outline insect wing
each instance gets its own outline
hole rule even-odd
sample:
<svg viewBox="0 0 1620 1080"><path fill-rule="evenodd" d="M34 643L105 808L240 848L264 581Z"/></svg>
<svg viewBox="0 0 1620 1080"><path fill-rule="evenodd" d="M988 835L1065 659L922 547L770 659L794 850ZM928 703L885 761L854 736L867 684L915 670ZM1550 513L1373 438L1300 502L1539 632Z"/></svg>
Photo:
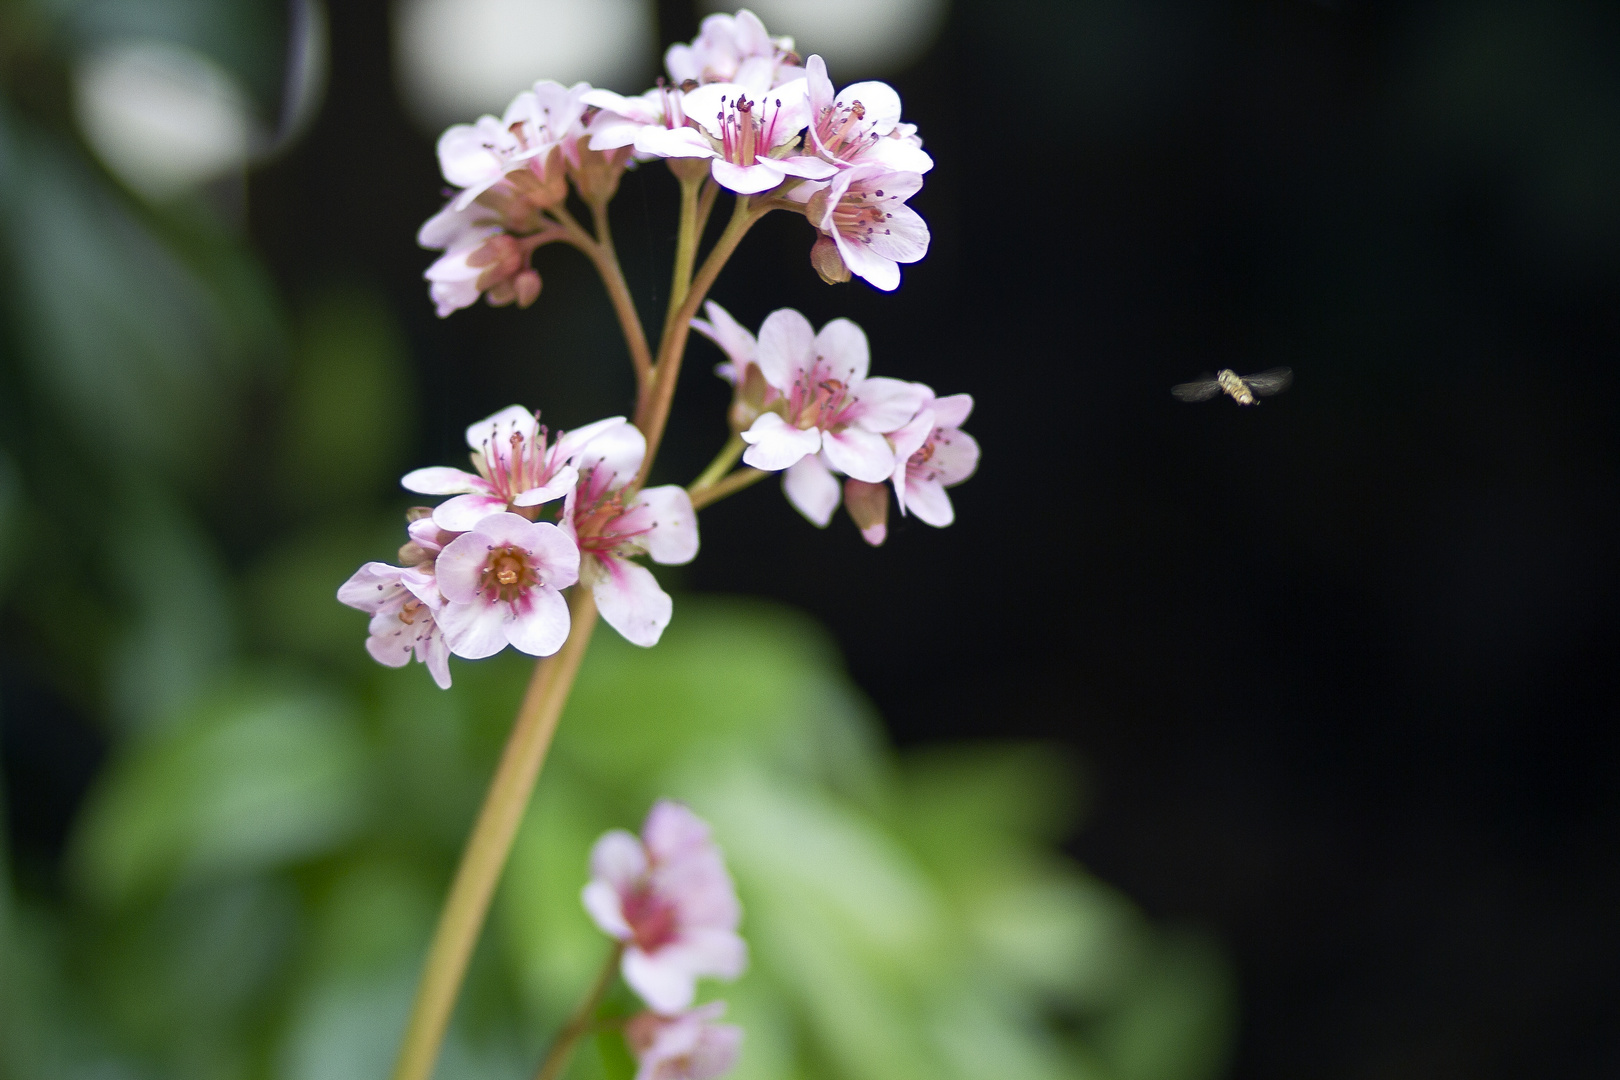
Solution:
<svg viewBox="0 0 1620 1080"><path fill-rule="evenodd" d="M1171 393L1178 399L1185 402L1199 402L1211 399L1221 393L1220 383L1215 378L1207 378L1172 386Z"/></svg>
<svg viewBox="0 0 1620 1080"><path fill-rule="evenodd" d="M1286 367L1278 367L1259 373L1243 377L1244 382L1254 394L1261 396L1269 396L1282 392L1290 385L1293 377L1291 369Z"/></svg>

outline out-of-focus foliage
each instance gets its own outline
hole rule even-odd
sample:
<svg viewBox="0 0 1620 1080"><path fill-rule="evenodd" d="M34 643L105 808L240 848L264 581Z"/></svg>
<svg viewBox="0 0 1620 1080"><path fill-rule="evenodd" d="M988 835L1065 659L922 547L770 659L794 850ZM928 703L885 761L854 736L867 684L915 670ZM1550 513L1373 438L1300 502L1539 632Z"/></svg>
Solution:
<svg viewBox="0 0 1620 1080"><path fill-rule="evenodd" d="M346 1079L386 1074L439 901L528 672L518 657L455 667L456 689L438 692L421 669L380 669L362 650L364 617L335 603L333 590L361 560L388 556L401 537L390 490L409 444L412 386L405 344L386 305L364 287L334 286L299 300L289 318L248 248L197 198L148 207L91 162L48 91L25 101L17 71L52 70L109 35L163 35L210 52L264 99L262 4L234 20L205 17L212 5L152 1L4 6L0 32L11 68L0 118L0 594L13 648L6 670L100 727L110 748L58 866L14 876L0 858L0 1078ZM1058 853L1071 822L1068 775L1044 748L982 745L896 756L822 631L797 614L765 603L686 597L661 646L638 651L605 630L595 643L507 871L439 1076L524 1077L607 950L578 904L589 843L607 827L635 825L656 796L682 797L713 822L739 883L754 966L735 986L710 985L748 1032L739 1078L1199 1080L1219 1072L1230 1028L1230 975L1210 941L1153 926L1125 899ZM615 1036L578 1055L572 1076L628 1078L631 1064Z"/></svg>

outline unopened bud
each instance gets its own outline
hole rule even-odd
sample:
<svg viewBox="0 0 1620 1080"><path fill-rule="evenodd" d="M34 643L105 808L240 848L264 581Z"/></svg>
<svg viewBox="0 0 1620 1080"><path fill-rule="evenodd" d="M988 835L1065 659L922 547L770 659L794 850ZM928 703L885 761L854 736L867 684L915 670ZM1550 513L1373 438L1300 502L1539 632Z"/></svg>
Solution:
<svg viewBox="0 0 1620 1080"><path fill-rule="evenodd" d="M431 517L433 512L433 508L426 506L416 506L407 509L405 516L407 523L411 523Z"/></svg>
<svg viewBox="0 0 1620 1080"><path fill-rule="evenodd" d="M540 293L542 284L541 279L537 272L531 268L524 270L515 276L513 283L517 306L521 308L526 308L532 304Z"/></svg>
<svg viewBox="0 0 1620 1080"><path fill-rule="evenodd" d="M829 284L847 283L851 277L851 273L844 261L835 243L829 235L821 234L813 245L810 255L811 263L822 280Z"/></svg>
<svg viewBox="0 0 1620 1080"><path fill-rule="evenodd" d="M410 541L400 547L398 553L399 562L404 566L410 567L420 565L428 561L430 557L425 549L414 541Z"/></svg>
<svg viewBox="0 0 1620 1080"><path fill-rule="evenodd" d="M844 504L852 519L860 530L862 537L872 546L881 546L886 538L889 500L887 485L859 481L854 479L846 479L844 485Z"/></svg>

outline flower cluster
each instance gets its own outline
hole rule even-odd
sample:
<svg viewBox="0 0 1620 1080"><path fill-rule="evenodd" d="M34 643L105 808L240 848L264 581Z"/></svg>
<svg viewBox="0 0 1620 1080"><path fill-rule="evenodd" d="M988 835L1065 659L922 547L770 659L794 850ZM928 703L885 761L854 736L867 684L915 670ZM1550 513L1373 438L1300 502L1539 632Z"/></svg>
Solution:
<svg viewBox="0 0 1620 1080"><path fill-rule="evenodd" d="M766 317L756 338L717 304L706 304L707 320L695 319L691 325L728 354L716 372L735 386L731 422L747 446L742 462L763 471L782 471L784 491L792 504L816 526L827 526L841 499L867 541L876 547L887 537L888 499L885 484L892 484L899 509L939 528L953 523L954 511L945 489L968 478L978 466L979 448L974 438L961 430L974 404L969 394L938 397L926 384L868 375L870 356L866 333L848 319L833 319L817 332L800 312L783 308Z"/></svg>
<svg viewBox="0 0 1620 1080"><path fill-rule="evenodd" d="M674 486L645 488L627 497L623 491L639 470L646 448L642 434L620 416L552 436L534 413L515 405L467 428L474 472L442 467L418 469L404 476L402 486L420 494L454 496L434 508L414 508L398 566L368 562L338 590L341 602L373 614L367 648L376 660L399 667L414 657L426 664L439 686L449 688L448 655L478 660L511 646L530 655L547 656L559 650L570 631L570 613L559 591L581 581L589 585L604 619L634 644L655 645L672 614L672 602L646 568L631 560L643 554L668 565L691 561L699 549L695 514L685 490Z"/></svg>
<svg viewBox="0 0 1620 1080"><path fill-rule="evenodd" d="M722 856L705 823L682 804L665 800L652 806L639 838L623 830L612 830L598 839L591 854L591 879L582 892L584 907L600 929L622 944L621 972L626 982L650 1007L626 1024L626 1037L640 1065L636 1080L705 1080L730 1070L737 1057L742 1032L735 1026L715 1023L726 1007L720 1001L692 1008L698 977L737 978L747 966L747 947L737 930L742 912Z"/></svg>
<svg viewBox="0 0 1620 1080"><path fill-rule="evenodd" d="M437 143L441 172L453 190L445 207L422 227L417 241L444 254L425 271L440 317L474 303L483 294L493 305L529 305L542 286L529 260L539 245L571 238L565 205L570 183L586 203L599 208L614 195L625 167L664 158L676 169L706 169L718 186L801 213L819 233L810 253L813 267L828 282L847 281L853 273L885 291L899 286L899 264L921 260L931 239L925 222L906 204L933 165L913 125L902 122L900 96L884 82L859 82L836 91L821 56L800 62L789 38L771 37L755 14L707 16L696 41L671 47L665 57L668 77L640 95L628 96L578 83L570 87L544 80L518 95L501 115L450 127Z"/></svg>

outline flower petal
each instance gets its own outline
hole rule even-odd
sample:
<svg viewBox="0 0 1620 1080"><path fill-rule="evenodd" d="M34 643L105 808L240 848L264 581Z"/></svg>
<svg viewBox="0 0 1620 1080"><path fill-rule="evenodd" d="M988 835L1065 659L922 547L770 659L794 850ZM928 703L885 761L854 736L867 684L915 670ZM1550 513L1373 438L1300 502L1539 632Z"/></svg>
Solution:
<svg viewBox="0 0 1620 1080"><path fill-rule="evenodd" d="M519 651L535 656L550 656L562 647L570 631L570 615L567 603L557 589L548 584L528 589L520 601L506 606L512 610L512 616L505 624L506 639Z"/></svg>
<svg viewBox="0 0 1620 1080"><path fill-rule="evenodd" d="M448 603L436 617L452 653L465 659L480 659L496 654L506 647L508 640L505 628L507 604L493 605L477 600L471 603Z"/></svg>
<svg viewBox="0 0 1620 1080"><path fill-rule="evenodd" d="M847 108L858 102L863 106L864 112L862 119L878 136L887 136L899 121L902 109L901 100L897 92L887 84L879 81L863 81L845 87L837 96L835 104L841 108Z"/></svg>
<svg viewBox="0 0 1620 1080"><path fill-rule="evenodd" d="M803 430L788 425L777 413L762 413L740 437L750 445L742 457L745 464L767 471L777 471L791 466L807 455L816 453L822 446L822 433L816 429Z"/></svg>
<svg viewBox="0 0 1620 1080"><path fill-rule="evenodd" d="M447 495L471 492L487 492L491 490L490 485L480 476L450 467L428 467L414 470L401 478L401 486L410 491L430 495Z"/></svg>
<svg viewBox="0 0 1620 1080"><path fill-rule="evenodd" d="M628 891L648 870L647 854L642 842L626 830L616 829L604 834L593 846L590 857L591 876L604 880L617 890Z"/></svg>
<svg viewBox="0 0 1620 1080"><path fill-rule="evenodd" d="M673 603L647 568L610 554L596 556L600 571L593 575L593 591L601 617L632 644L648 647L656 644L672 616Z"/></svg>
<svg viewBox="0 0 1620 1080"><path fill-rule="evenodd" d="M900 284L901 277L898 267L894 261L883 257L873 252L868 244L850 241L841 233L834 233L833 238L844 261L851 273L866 280L875 287L883 291L894 291Z"/></svg>
<svg viewBox="0 0 1620 1080"><path fill-rule="evenodd" d="M485 493L474 493L457 496L439 505L433 510L432 520L439 528L453 532L466 532L474 528L483 520L492 514L499 513L506 509L506 501L499 496Z"/></svg>
<svg viewBox="0 0 1620 1080"><path fill-rule="evenodd" d="M337 591L337 599L345 605L370 613L375 612L394 596L401 587L400 582L401 568L380 562L368 562L353 574Z"/></svg>
<svg viewBox="0 0 1620 1080"><path fill-rule="evenodd" d="M822 448L828 464L854 478L871 483L879 483L889 479L894 469L894 454L887 440L880 434L853 427L835 434L829 433L824 436Z"/></svg>
<svg viewBox="0 0 1620 1080"><path fill-rule="evenodd" d="M563 465L546 484L518 493L512 500L513 504L519 506L530 506L539 505L564 497L573 490L578 481L578 471L571 465Z"/></svg>
<svg viewBox="0 0 1620 1080"><path fill-rule="evenodd" d="M943 430L934 440L934 452L928 463L941 483L948 486L963 482L976 471L980 456L980 449L974 437L957 429L952 428Z"/></svg>
<svg viewBox="0 0 1620 1080"><path fill-rule="evenodd" d="M486 444L492 443L499 444L504 452L511 435L515 433L526 439L533 439L538 433L538 420L535 413L519 405L511 405L483 420L469 426L466 431L466 442L472 450L483 450Z"/></svg>
<svg viewBox="0 0 1620 1080"><path fill-rule="evenodd" d="M705 312L709 317L709 321L694 318L691 322L692 327L719 346L738 367L754 361L757 350L757 343L754 335L744 328L722 307L710 299L705 305Z"/></svg>
<svg viewBox="0 0 1620 1080"><path fill-rule="evenodd" d="M946 527L954 522L954 508L942 484L936 479L908 479L906 501L911 513L924 522L935 527Z"/></svg>
<svg viewBox="0 0 1620 1080"><path fill-rule="evenodd" d="M811 455L803 458L783 474L783 490L790 503L808 520L818 527L826 527L839 504L840 496L839 484L831 472L818 456Z"/></svg>
<svg viewBox="0 0 1620 1080"><path fill-rule="evenodd" d="M815 337L813 347L817 360L825 364L834 377L850 384L866 379L870 363L870 350L867 337L861 327L846 318L837 318L828 322Z"/></svg>
<svg viewBox="0 0 1620 1080"><path fill-rule="evenodd" d="M854 401L844 414L847 419L868 431L887 433L903 427L913 419L926 400L926 388L917 383L885 377L873 377L860 382L854 391Z"/></svg>
<svg viewBox="0 0 1620 1080"><path fill-rule="evenodd" d="M657 125L648 125L641 128L636 134L633 141L636 152L663 158L716 158L719 154L697 128L685 127L670 129Z"/></svg>
<svg viewBox="0 0 1620 1080"><path fill-rule="evenodd" d="M581 892L581 901L591 918L603 932L618 940L627 940L633 936L633 930L623 916L621 899L618 891L605 880L598 879L588 882Z"/></svg>
<svg viewBox="0 0 1620 1080"><path fill-rule="evenodd" d="M678 964L656 956L650 956L638 948L633 947L626 950L621 963L621 972L627 984L640 995L654 1011L667 1014L677 1012L690 1006L695 995L696 975Z"/></svg>
<svg viewBox="0 0 1620 1080"><path fill-rule="evenodd" d="M590 476L594 485L606 480L608 489L620 487L632 480L639 469L645 456L646 446L645 436L638 429L621 418L619 424L606 424L591 437L582 442L571 458L582 477Z"/></svg>
<svg viewBox="0 0 1620 1080"><path fill-rule="evenodd" d="M691 561L699 550L699 540L696 513L685 489L677 485L663 485L645 489L637 496L636 502L648 508L654 517L651 530L639 539L653 561L666 565L680 565Z"/></svg>
<svg viewBox="0 0 1620 1080"><path fill-rule="evenodd" d="M787 174L787 170L779 162L765 158L750 166L739 165L715 157L711 167L713 178L721 186L738 194L749 195L767 191L779 185Z"/></svg>
<svg viewBox="0 0 1620 1080"><path fill-rule="evenodd" d="M757 362L767 383L785 394L800 377L811 370L816 346L816 334L808 319L796 310L784 308L771 313L761 326L758 341Z"/></svg>

